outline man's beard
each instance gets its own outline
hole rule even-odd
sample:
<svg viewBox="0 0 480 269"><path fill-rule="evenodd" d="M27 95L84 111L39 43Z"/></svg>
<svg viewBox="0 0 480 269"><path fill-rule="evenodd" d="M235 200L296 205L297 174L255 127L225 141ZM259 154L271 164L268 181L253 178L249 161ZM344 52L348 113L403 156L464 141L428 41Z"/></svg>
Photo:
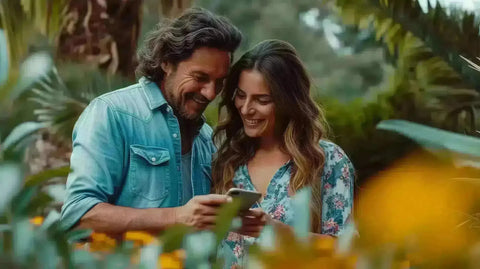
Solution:
<svg viewBox="0 0 480 269"><path fill-rule="evenodd" d="M174 89L172 81L172 79L166 78L165 79L165 85L164 83L165 91L165 98L172 108L174 113L176 116L188 121L193 120L198 120L201 116L203 111L199 113L197 113L193 115L188 113L185 109L184 105L182 105L182 96L178 96L178 97L174 95ZM195 93L188 93L184 96L185 101L192 97ZM172 76L174 75L173 73Z"/></svg>

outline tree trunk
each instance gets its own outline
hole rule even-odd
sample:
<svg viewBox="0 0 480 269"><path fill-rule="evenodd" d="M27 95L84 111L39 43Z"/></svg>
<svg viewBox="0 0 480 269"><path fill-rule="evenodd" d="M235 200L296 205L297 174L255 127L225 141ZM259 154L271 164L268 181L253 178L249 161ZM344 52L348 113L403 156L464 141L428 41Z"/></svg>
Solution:
<svg viewBox="0 0 480 269"><path fill-rule="evenodd" d="M134 71L136 64L136 56L137 42L140 28L142 0L89 0L79 1L71 0L68 6L63 25L58 41L58 48L57 55L59 59L90 64L106 70L111 74L119 73L127 77L134 78Z"/></svg>
<svg viewBox="0 0 480 269"><path fill-rule="evenodd" d="M189 8L192 4L192 0L161 0L161 7L160 13L165 17L170 18L174 18L179 16L185 9Z"/></svg>

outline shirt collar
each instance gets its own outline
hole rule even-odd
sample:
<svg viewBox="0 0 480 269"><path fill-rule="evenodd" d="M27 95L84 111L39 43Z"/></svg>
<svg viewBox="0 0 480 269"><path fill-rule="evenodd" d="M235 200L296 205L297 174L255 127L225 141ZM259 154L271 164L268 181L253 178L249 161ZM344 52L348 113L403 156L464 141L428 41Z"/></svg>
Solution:
<svg viewBox="0 0 480 269"><path fill-rule="evenodd" d="M147 100L148 105L151 110L153 110L160 107L168 105L168 104L163 95L160 89L156 83L144 77L140 78L139 82L143 89L145 93Z"/></svg>
<svg viewBox="0 0 480 269"><path fill-rule="evenodd" d="M160 89L156 83L152 81L145 77L140 77L139 82L143 89L145 93L147 100L148 105L151 110L154 110L158 108L164 107L168 107L168 103L164 97ZM196 123L197 125L197 134L203 125L207 121L203 114Z"/></svg>

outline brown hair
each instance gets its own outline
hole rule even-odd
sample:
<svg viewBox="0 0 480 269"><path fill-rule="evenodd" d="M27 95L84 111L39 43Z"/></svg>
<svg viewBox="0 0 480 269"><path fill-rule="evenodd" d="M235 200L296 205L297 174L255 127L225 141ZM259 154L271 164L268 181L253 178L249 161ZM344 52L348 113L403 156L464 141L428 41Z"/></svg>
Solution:
<svg viewBox="0 0 480 269"><path fill-rule="evenodd" d="M241 57L234 65L226 82L226 86L223 92L219 110L220 115L219 123L214 133L214 141L219 145L219 149L213 161L212 171L213 175L213 190L218 193L225 193L233 184L232 182L236 168L247 163L254 155L258 146L257 139L248 137L244 132L242 121L234 103L234 97L240 75L245 70L255 70L261 73L269 86L275 106L275 132L282 144L285 151L291 156L293 163L290 185L291 190L295 192L304 187L308 186L312 187L312 201L310 205L312 216L312 231L321 232L321 211L322 207L321 184L321 176L325 159L325 155L319 143L326 133L326 124L322 111L309 95L311 83L307 73L293 46L286 42L277 40L267 40L260 43Z"/></svg>
<svg viewBox="0 0 480 269"><path fill-rule="evenodd" d="M150 32L146 38L144 47L138 52L139 64L136 70L137 77L144 76L153 81L159 83L163 80L164 72L160 65L165 62L171 63L176 66L179 62L189 58L196 49L202 47L210 47L230 52L234 52L241 42L242 36L239 30L224 17L217 16L207 10L200 8L192 8L187 10L178 18L172 21L166 21L157 25L156 29Z"/></svg>

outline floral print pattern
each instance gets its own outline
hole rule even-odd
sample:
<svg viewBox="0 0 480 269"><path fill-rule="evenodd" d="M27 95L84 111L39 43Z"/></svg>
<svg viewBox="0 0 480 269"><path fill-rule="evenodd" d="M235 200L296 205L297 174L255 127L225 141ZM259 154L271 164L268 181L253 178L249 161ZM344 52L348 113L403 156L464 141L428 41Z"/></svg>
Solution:
<svg viewBox="0 0 480 269"><path fill-rule="evenodd" d="M337 236L341 234L347 220L352 213L353 205L354 167L341 148L332 142L321 140L320 145L324 150L326 158L323 172L321 177L322 183L322 195L323 199L322 212L322 234L327 234ZM274 175L267 189L267 192L264 198L260 203L261 208L274 219L281 221L292 226L294 217L294 213L291 209L291 198L292 194L289 187L289 183L291 171L291 162L287 162ZM254 238L243 236L231 231L222 243L222 251L226 261L225 268L230 268L235 265L242 265L245 255L248 251L248 246L255 242ZM255 190L249 176L247 166L243 165L236 170L233 182L235 187L250 190Z"/></svg>

